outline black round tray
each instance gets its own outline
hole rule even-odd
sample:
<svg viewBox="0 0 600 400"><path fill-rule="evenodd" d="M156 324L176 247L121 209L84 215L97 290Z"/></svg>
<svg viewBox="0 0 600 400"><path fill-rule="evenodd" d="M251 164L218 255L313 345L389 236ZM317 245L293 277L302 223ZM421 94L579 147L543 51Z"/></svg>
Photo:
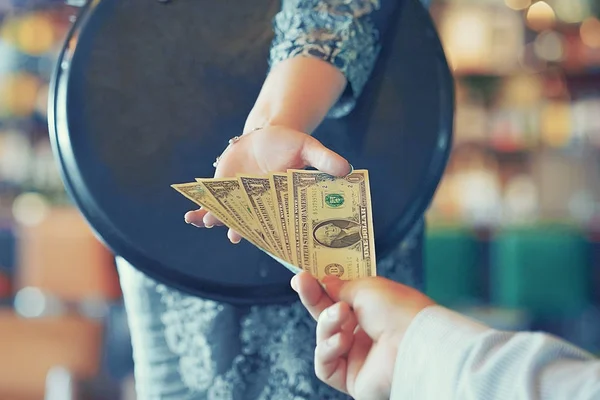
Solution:
<svg viewBox="0 0 600 400"><path fill-rule="evenodd" d="M222 152L229 138L239 133L267 74L268 51L272 36L272 18L279 8L279 0L257 0L235 3L203 0L163 2L147 0L104 0L84 6L66 41L52 82L49 118L51 140L67 191L95 232L113 252L153 278L184 291L210 299L242 304L285 302L295 297L289 286L290 272L247 242L232 246L223 232L194 228L184 223L183 214L195 206L172 189L169 184L192 181L197 177L211 177L214 157ZM429 12L416 0L404 0L399 7L372 78L354 111L345 118L326 120L314 135L326 145L348 158L356 168L370 170L377 255L383 257L396 246L427 209L445 167L451 144L454 104L453 80Z"/></svg>

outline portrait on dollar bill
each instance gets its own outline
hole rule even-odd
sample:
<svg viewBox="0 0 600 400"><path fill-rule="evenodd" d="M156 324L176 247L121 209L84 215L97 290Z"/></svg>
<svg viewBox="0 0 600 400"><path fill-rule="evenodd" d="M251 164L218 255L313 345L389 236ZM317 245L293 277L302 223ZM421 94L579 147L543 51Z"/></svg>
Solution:
<svg viewBox="0 0 600 400"><path fill-rule="evenodd" d="M324 221L316 225L313 231L313 236L318 243L326 247L333 248L340 248L349 247L357 243L361 240L360 229L360 225L354 221L350 220L335 219L333 220Z"/></svg>

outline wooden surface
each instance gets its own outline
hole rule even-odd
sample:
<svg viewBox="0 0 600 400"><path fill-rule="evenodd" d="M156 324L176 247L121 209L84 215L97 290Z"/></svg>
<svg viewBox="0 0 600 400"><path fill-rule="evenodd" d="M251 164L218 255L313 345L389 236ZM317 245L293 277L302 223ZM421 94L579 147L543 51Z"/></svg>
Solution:
<svg viewBox="0 0 600 400"><path fill-rule="evenodd" d="M0 399L43 399L46 375L53 366L61 366L68 369L79 378L89 378L97 373L101 358L102 329L98 323L75 317L65 317L42 319L22 319L9 310L0 310Z"/></svg>
<svg viewBox="0 0 600 400"><path fill-rule="evenodd" d="M67 207L52 209L46 218L38 225L30 227L24 226L17 229L18 241L18 258L17 289L26 286L33 286L64 300L80 300L91 297L101 297L113 300L121 295L112 255L95 237L84 219L76 209Z"/></svg>
<svg viewBox="0 0 600 400"><path fill-rule="evenodd" d="M117 299L121 294L112 255L96 238L84 219L74 207L52 208L44 220L35 226L20 226L16 228L17 244L17 265L15 276L14 292L24 287L35 287L59 300L77 302L90 298ZM47 373L53 366L67 367L79 380L95 376L100 365L102 345L102 324L75 315L27 319L20 318L10 309L0 309L0 400L18 400L43 399Z"/></svg>

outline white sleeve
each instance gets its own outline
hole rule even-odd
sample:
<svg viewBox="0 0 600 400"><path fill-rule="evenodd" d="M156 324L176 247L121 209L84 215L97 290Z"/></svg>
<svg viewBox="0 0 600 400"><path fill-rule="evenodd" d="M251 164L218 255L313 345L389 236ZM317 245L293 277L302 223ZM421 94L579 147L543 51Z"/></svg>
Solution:
<svg viewBox="0 0 600 400"><path fill-rule="evenodd" d="M410 325L401 343L398 351L390 399L417 399L421 400L468 399L503 400L509 399L534 400L585 400L600 399L600 361L582 350L550 335L539 333L517 333L497 331L440 306L432 306L422 311Z"/></svg>

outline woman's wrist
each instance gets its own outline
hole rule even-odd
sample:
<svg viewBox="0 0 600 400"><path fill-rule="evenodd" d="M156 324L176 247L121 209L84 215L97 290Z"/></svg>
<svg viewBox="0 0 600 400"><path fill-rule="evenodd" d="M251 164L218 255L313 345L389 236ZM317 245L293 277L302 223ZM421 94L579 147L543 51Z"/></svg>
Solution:
<svg viewBox="0 0 600 400"><path fill-rule="evenodd" d="M310 134L318 127L330 109L334 105L344 89L346 84L345 78L338 69L324 61L314 58L298 56L281 62L272 68L264 83L260 93L249 115L243 132L247 132L256 127L283 126L302 132Z"/></svg>
<svg viewBox="0 0 600 400"><path fill-rule="evenodd" d="M271 115L270 113L253 109L250 113L246 121L243 131L244 135L258 129L277 126L281 126L311 135L314 128L292 116L278 115Z"/></svg>

